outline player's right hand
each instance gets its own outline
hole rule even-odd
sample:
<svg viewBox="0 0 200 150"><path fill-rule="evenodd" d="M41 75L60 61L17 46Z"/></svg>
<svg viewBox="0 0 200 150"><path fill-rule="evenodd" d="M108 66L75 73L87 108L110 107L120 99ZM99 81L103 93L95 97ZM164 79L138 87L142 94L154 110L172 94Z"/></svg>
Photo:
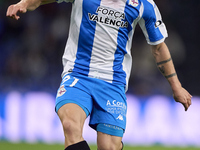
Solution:
<svg viewBox="0 0 200 150"><path fill-rule="evenodd" d="M192 95L190 95L190 94L187 90L182 87L181 88L177 89L179 90L173 91L173 96L175 100L175 101L180 103L184 106L185 110L186 111L187 111L189 107L192 103L191 101Z"/></svg>
<svg viewBox="0 0 200 150"><path fill-rule="evenodd" d="M27 11L25 4L21 2L20 2L16 4L14 4L9 6L7 10L6 16L17 20L21 17L17 14L20 13L26 13Z"/></svg>

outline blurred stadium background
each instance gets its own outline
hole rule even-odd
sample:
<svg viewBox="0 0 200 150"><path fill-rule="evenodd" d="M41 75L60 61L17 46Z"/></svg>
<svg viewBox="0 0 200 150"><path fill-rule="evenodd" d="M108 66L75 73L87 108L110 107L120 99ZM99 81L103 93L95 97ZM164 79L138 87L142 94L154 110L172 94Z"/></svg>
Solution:
<svg viewBox="0 0 200 150"><path fill-rule="evenodd" d="M18 143L22 142L29 143L63 144L63 138L62 128L54 110L54 104L56 92L61 80L62 64L61 60L68 34L71 4L61 3L63 4L50 4L42 6L33 12L21 15L21 19L17 21L5 17L8 5L19 2L17 0L1 0L0 3L0 149L8 150L12 143ZM193 103L189 111L185 113L181 105L174 102L170 88L167 82L157 69L149 48L139 27L136 28L132 49L133 61L132 73L129 84L129 89L127 93L128 103L128 115L127 130L124 136L124 143L133 146L141 145L147 148L152 145L162 145L165 147L186 147L191 146L200 149L200 132L199 128L200 122L200 95L199 90L200 78L200 52L199 48L200 22L200 0L195 0L191 1L185 0L155 0L161 12L164 21L168 29L169 37L166 42L170 49L179 78L182 84L193 96ZM87 122L84 129L84 136L89 143L95 145L95 132L87 127Z"/></svg>

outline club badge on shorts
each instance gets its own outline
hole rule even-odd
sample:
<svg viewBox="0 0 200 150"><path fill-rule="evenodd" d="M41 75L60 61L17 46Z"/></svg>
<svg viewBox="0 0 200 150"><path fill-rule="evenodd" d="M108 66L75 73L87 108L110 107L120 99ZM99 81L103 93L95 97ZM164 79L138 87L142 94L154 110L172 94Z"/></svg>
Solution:
<svg viewBox="0 0 200 150"><path fill-rule="evenodd" d="M57 93L57 97L59 97L63 95L66 91L66 88L65 90L64 85L62 85L59 89Z"/></svg>
<svg viewBox="0 0 200 150"><path fill-rule="evenodd" d="M137 7L139 4L138 0L129 0L129 5L132 5L133 7Z"/></svg>

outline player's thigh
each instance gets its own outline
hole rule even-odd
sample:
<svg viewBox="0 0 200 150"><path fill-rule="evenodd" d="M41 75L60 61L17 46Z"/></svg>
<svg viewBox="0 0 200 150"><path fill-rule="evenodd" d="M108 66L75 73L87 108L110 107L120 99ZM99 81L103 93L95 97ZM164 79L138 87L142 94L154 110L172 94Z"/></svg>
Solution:
<svg viewBox="0 0 200 150"><path fill-rule="evenodd" d="M72 103L68 103L64 105L57 111L57 113L64 127L65 126L70 126L74 127L72 126L77 127L81 129L81 132L86 118L87 117L85 112L79 105Z"/></svg>
<svg viewBox="0 0 200 150"><path fill-rule="evenodd" d="M122 137L116 136L111 135L100 132L97 132L97 142L98 150L121 150L122 148Z"/></svg>

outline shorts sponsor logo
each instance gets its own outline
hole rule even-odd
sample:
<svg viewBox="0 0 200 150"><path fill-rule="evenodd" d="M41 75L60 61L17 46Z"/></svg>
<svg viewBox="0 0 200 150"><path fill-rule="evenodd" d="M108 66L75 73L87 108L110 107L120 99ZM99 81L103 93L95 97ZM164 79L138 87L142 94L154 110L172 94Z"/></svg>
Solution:
<svg viewBox="0 0 200 150"><path fill-rule="evenodd" d="M107 100L106 107L107 112L114 114L120 115L115 119L124 120L123 117L124 116L126 116L126 108L127 108L125 103L117 101L118 100L111 100L113 101Z"/></svg>
<svg viewBox="0 0 200 150"><path fill-rule="evenodd" d="M124 109L126 109L126 107L125 103L117 101L118 100L112 100L114 101L107 100L107 104L106 105L110 107L120 107Z"/></svg>
<svg viewBox="0 0 200 150"><path fill-rule="evenodd" d="M57 95L57 97L59 97L63 95L66 91L66 88L65 90L64 85L62 85L59 89Z"/></svg>

